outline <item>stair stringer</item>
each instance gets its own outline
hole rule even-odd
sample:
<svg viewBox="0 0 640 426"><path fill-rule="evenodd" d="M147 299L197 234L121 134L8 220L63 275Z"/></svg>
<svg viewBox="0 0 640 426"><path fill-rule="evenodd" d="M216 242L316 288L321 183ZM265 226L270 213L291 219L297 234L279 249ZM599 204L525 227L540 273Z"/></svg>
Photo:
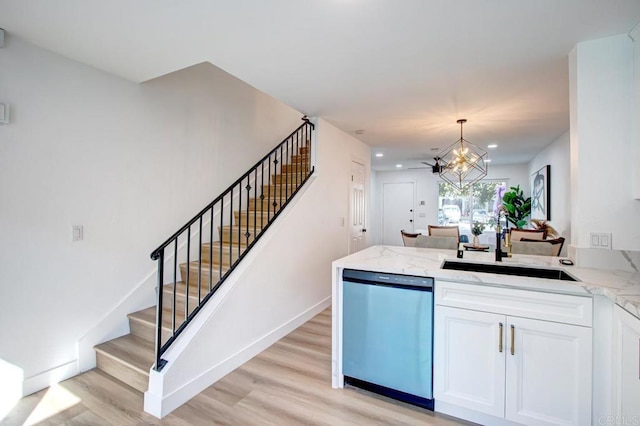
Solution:
<svg viewBox="0 0 640 426"><path fill-rule="evenodd" d="M160 419L221 378L271 345L330 305L331 299L330 279L324 289L309 292L304 296L285 292L277 295L287 298L301 297L307 300L298 300L295 306L288 303L282 311L270 312L270 305L254 306L256 300L266 300L275 294L266 294L270 291L277 293L283 290L270 282L268 271L273 264L265 266L265 259L279 256L268 250L278 239L285 238L302 241L299 227L294 224L300 221L302 212L298 208L300 203L304 203L305 197L312 196L316 177L312 176L256 244L216 293L162 357L169 362L161 371L150 370L149 386L144 398L144 410ZM260 315L259 310L272 317L267 321ZM286 269L286 259L280 259L282 266ZM265 293L265 297L255 297L260 292Z"/></svg>

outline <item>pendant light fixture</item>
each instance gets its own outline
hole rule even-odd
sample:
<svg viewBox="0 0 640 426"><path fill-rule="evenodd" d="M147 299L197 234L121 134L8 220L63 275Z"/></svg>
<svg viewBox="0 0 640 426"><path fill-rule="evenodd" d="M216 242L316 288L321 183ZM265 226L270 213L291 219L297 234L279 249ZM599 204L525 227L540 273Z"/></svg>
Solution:
<svg viewBox="0 0 640 426"><path fill-rule="evenodd" d="M460 125L460 139L447 148L440 156L444 164L440 172L439 176L446 181L458 189L463 190L472 184L484 178L487 174L487 152L471 143L463 138L463 124L467 122L466 118L457 120Z"/></svg>

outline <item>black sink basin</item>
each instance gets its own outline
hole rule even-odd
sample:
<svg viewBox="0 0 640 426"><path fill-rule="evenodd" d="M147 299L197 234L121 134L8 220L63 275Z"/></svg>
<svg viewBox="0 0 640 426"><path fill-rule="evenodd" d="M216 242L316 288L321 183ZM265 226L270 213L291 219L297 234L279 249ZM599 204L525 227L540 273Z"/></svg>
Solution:
<svg viewBox="0 0 640 426"><path fill-rule="evenodd" d="M552 269L546 269L527 267L489 264L449 261L445 261L440 269L446 269L478 272L499 274L521 276L549 279L572 281L578 281L562 270Z"/></svg>

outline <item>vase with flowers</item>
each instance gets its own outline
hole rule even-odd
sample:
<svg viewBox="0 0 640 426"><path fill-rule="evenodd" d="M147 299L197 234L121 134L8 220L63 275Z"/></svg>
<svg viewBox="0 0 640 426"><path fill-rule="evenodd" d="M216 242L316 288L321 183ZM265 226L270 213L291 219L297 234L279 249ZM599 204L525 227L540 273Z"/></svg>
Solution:
<svg viewBox="0 0 640 426"><path fill-rule="evenodd" d="M471 231L473 235L473 246L477 248L480 244L479 243L479 235L481 235L482 234L484 230L486 225L483 223L475 221L473 224Z"/></svg>

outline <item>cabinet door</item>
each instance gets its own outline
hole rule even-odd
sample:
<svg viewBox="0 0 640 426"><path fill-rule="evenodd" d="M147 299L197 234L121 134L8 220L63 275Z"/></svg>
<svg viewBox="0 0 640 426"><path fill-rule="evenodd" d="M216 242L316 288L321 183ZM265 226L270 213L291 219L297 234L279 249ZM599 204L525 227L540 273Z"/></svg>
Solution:
<svg viewBox="0 0 640 426"><path fill-rule="evenodd" d="M505 371L504 360L506 348L503 331L506 324L504 315L495 314L440 306L435 306L434 318L434 398L438 401L446 402L484 413L500 417L504 417L504 387Z"/></svg>
<svg viewBox="0 0 640 426"><path fill-rule="evenodd" d="M506 419L529 425L591 425L592 328L522 318L508 317L506 358Z"/></svg>
<svg viewBox="0 0 640 426"><path fill-rule="evenodd" d="M613 409L617 420L631 422L635 419L636 423L640 418L640 320L634 317L616 305L614 308L613 361Z"/></svg>

